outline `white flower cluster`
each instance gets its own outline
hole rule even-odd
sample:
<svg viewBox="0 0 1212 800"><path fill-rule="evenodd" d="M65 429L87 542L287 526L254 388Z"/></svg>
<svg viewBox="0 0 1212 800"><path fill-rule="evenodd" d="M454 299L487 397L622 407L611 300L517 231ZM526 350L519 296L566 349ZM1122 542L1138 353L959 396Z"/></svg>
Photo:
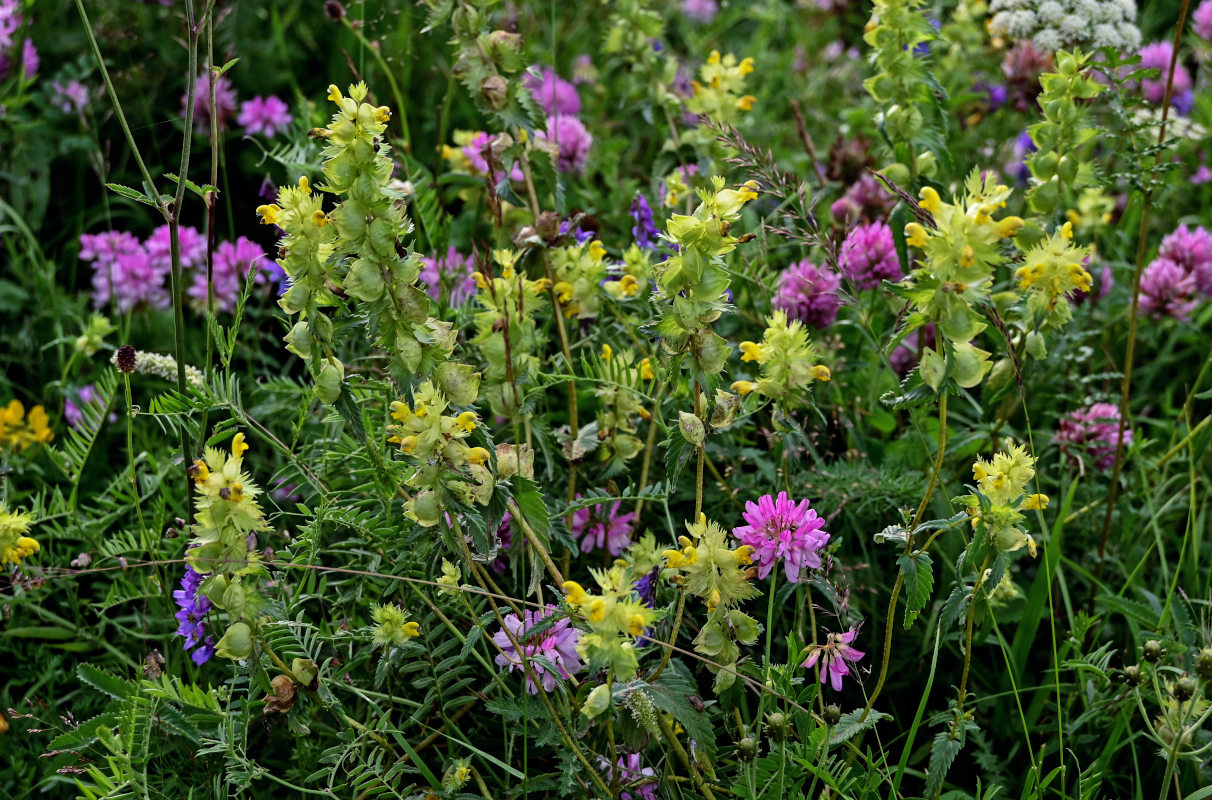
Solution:
<svg viewBox="0 0 1212 800"><path fill-rule="evenodd" d="M1135 23L1137 8L1134 0L993 0L988 8L992 16L989 29L994 35L1016 39L1029 39L1038 49L1050 53L1079 46L1088 49L1098 49L1109 46L1122 51L1134 51L1140 46L1141 34Z"/></svg>
<svg viewBox="0 0 1212 800"><path fill-rule="evenodd" d="M177 380L177 362L172 356L140 351L136 355L136 365L135 370L141 374L154 376L173 382ZM187 382L196 387L201 387L203 383L203 375L199 369L191 365L186 365L185 369ZM117 365L117 354L111 359Z"/></svg>

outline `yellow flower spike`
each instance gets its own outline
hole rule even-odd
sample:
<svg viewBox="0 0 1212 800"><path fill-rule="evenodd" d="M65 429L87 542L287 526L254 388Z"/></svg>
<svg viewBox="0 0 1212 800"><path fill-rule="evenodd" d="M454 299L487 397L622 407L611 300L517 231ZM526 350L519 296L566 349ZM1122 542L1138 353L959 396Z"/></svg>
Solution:
<svg viewBox="0 0 1212 800"><path fill-rule="evenodd" d="M739 348L742 353L742 361L748 362L751 361L760 361L763 353L761 346L751 341L745 341L740 344Z"/></svg>
<svg viewBox="0 0 1212 800"><path fill-rule="evenodd" d="M712 50L710 53L706 63L710 65L715 65L719 64L721 60L721 56L718 50Z"/></svg>
<svg viewBox="0 0 1212 800"><path fill-rule="evenodd" d="M410 435L399 439L399 442L401 450L404 454L411 454L414 450L417 444L417 436Z"/></svg>
<svg viewBox="0 0 1212 800"><path fill-rule="evenodd" d="M1042 510L1046 509L1049 503L1049 498L1043 494L1033 494L1028 496L1023 508L1027 510Z"/></svg>
<svg viewBox="0 0 1212 800"><path fill-rule="evenodd" d="M619 282L619 290L626 296L634 296L638 293L639 287L637 279L632 275L624 275Z"/></svg>
<svg viewBox="0 0 1212 800"><path fill-rule="evenodd" d="M611 346L608 344L603 344L601 354L602 360L608 362L611 360L613 353Z"/></svg>
<svg viewBox="0 0 1212 800"><path fill-rule="evenodd" d="M299 179L299 189L305 194L311 195L312 191L310 186L309 179L305 176L301 176Z"/></svg>
<svg viewBox="0 0 1212 800"><path fill-rule="evenodd" d="M321 228L328 224L328 219L322 210L317 210L312 213L311 219L316 226Z"/></svg>
<svg viewBox="0 0 1212 800"><path fill-rule="evenodd" d="M606 250L601 241L597 240L593 240L590 244L588 250L589 254L594 261L600 261L606 254Z"/></svg>
<svg viewBox="0 0 1212 800"><path fill-rule="evenodd" d="M739 194L742 202L748 202L757 198L757 191L759 184L754 180L750 180L742 184Z"/></svg>
<svg viewBox="0 0 1212 800"><path fill-rule="evenodd" d="M906 224L904 231L906 236L906 241L909 246L915 247L921 249L925 247L927 243L927 233L925 228L917 222Z"/></svg>
<svg viewBox="0 0 1212 800"><path fill-rule="evenodd" d="M235 503L240 503L244 499L242 483L236 482L229 487L230 493L230 500Z"/></svg>
<svg viewBox="0 0 1212 800"><path fill-rule="evenodd" d="M474 447L469 449L467 456L469 461L478 465L482 465L489 459L490 455L489 451L482 447Z"/></svg>
<svg viewBox="0 0 1212 800"><path fill-rule="evenodd" d="M402 422L406 422L412 413L408 406L404 403L400 401L393 401L390 405L392 419Z"/></svg>
<svg viewBox="0 0 1212 800"><path fill-rule="evenodd" d="M577 606L583 605L588 601L589 597L584 588L578 583L574 581L565 581L562 587L566 594L567 601L570 605Z"/></svg>
<svg viewBox="0 0 1212 800"><path fill-rule="evenodd" d="M403 624L402 631L406 637L418 637L420 633L419 623L415 621L410 621Z"/></svg>
<svg viewBox="0 0 1212 800"><path fill-rule="evenodd" d="M1061 234L1064 239L1069 240L1073 239L1073 226L1071 222L1066 222L1061 229Z"/></svg>
<svg viewBox="0 0 1212 800"><path fill-rule="evenodd" d="M747 565L752 564L752 556L755 551L755 547L748 545L743 545L734 550L734 555L739 565Z"/></svg>
<svg viewBox="0 0 1212 800"><path fill-rule="evenodd" d="M476 427L477 415L471 411L463 411L456 419L456 423L458 427L467 432L473 431Z"/></svg>
<svg viewBox="0 0 1212 800"><path fill-rule="evenodd" d="M975 481L983 481L988 475L986 469L978 462L973 465L973 477Z"/></svg>
<svg viewBox="0 0 1212 800"><path fill-rule="evenodd" d="M644 616L637 613L630 616L628 623L628 631L634 636L641 636L646 626Z"/></svg>
<svg viewBox="0 0 1212 800"><path fill-rule="evenodd" d="M543 277L533 282L533 288L536 293L540 293L548 291L552 285L550 279Z"/></svg>
<svg viewBox="0 0 1212 800"><path fill-rule="evenodd" d="M343 95L340 89L335 84L328 86L328 92L327 99L335 103L339 103L343 99Z"/></svg>
<svg viewBox="0 0 1212 800"><path fill-rule="evenodd" d="M741 380L733 382L730 386L730 390L742 396L745 396L753 392L757 385L752 382Z"/></svg>
<svg viewBox="0 0 1212 800"><path fill-rule="evenodd" d="M20 558L26 558L35 553L40 552L40 545L34 538L22 536L16 541L17 553Z"/></svg>
<svg viewBox="0 0 1212 800"><path fill-rule="evenodd" d="M471 273L477 287L480 289L487 289L488 285L482 273L478 271Z"/></svg>
<svg viewBox="0 0 1212 800"><path fill-rule="evenodd" d="M821 381L831 381L831 371L827 366L821 365L817 365L813 367L813 375L816 380Z"/></svg>
<svg viewBox="0 0 1212 800"><path fill-rule="evenodd" d="M605 604L604 599L600 598L593 598L589 603L587 607L588 615L588 622L593 623L602 621L605 616Z"/></svg>
<svg viewBox="0 0 1212 800"><path fill-rule="evenodd" d="M940 197L936 190L931 187L927 186L920 191L921 200L919 204L921 208L929 212L933 213L937 211L941 208L942 202Z"/></svg>
<svg viewBox="0 0 1212 800"><path fill-rule="evenodd" d="M269 204L257 207L256 212L261 218L261 224L274 225L279 224L280 216L282 210L277 204Z"/></svg>
<svg viewBox="0 0 1212 800"><path fill-rule="evenodd" d="M381 106L375 109L375 120L381 124L385 124L391 119L391 110L385 106Z"/></svg>
<svg viewBox="0 0 1212 800"><path fill-rule="evenodd" d="M209 469L203 460L196 460L193 465L196 469L193 479L196 485L200 485L208 481L210 476Z"/></svg>
<svg viewBox="0 0 1212 800"><path fill-rule="evenodd" d="M244 434L240 432L233 437L231 444L231 451L233 456L238 459L242 458L243 453L249 449L249 445L246 444L244 440Z"/></svg>
<svg viewBox="0 0 1212 800"><path fill-rule="evenodd" d="M743 111L751 111L757 99L752 95L745 95L736 101L736 107Z"/></svg>
<svg viewBox="0 0 1212 800"><path fill-rule="evenodd" d="M428 410L426 405L422 402L414 408L413 412L417 417L422 419L426 418L428 414Z"/></svg>
<svg viewBox="0 0 1212 800"><path fill-rule="evenodd" d="M1000 238L1013 238L1025 223L1021 217L1015 216L1009 216L1002 219L998 222L998 234Z"/></svg>
<svg viewBox="0 0 1212 800"><path fill-rule="evenodd" d="M644 380L655 380L655 374L651 364L651 359L646 357L640 363L640 377Z"/></svg>
<svg viewBox="0 0 1212 800"><path fill-rule="evenodd" d="M677 550L670 549L663 551L662 556L666 559L668 568L679 568L687 562L682 552Z"/></svg>
<svg viewBox="0 0 1212 800"><path fill-rule="evenodd" d="M568 303L572 298L573 288L568 282L562 281L552 287L558 298L561 303Z"/></svg>
<svg viewBox="0 0 1212 800"><path fill-rule="evenodd" d="M754 60L752 57L746 57L739 63L739 71L744 76L752 73L755 71Z"/></svg>
<svg viewBox="0 0 1212 800"><path fill-rule="evenodd" d="M678 537L678 541L679 545L683 548L692 548L693 545L690 539L686 535L682 535Z"/></svg>

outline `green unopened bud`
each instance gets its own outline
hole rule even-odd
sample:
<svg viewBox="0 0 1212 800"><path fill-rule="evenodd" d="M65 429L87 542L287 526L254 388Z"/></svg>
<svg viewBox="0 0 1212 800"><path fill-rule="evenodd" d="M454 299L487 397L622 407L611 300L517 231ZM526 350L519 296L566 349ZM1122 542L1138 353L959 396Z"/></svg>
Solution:
<svg viewBox="0 0 1212 800"><path fill-rule="evenodd" d="M1193 697L1198 687L1194 680L1185 675L1171 686L1171 692L1175 699L1181 703L1188 701Z"/></svg>
<svg viewBox="0 0 1212 800"><path fill-rule="evenodd" d="M1212 680L1212 647L1206 647L1197 654L1196 661L1195 672L1198 677L1205 681Z"/></svg>
<svg viewBox="0 0 1212 800"><path fill-rule="evenodd" d="M319 400L326 405L333 405L340 396L344 372L342 363L334 357L329 357L325 362L316 378L315 392Z"/></svg>
<svg viewBox="0 0 1212 800"><path fill-rule="evenodd" d="M1123 675L1124 684L1130 688L1134 688L1139 685L1142 677L1142 671L1139 666L1134 665L1124 668Z"/></svg>
<svg viewBox="0 0 1212 800"><path fill-rule="evenodd" d="M937 174L938 165L936 155L931 151L927 150L917 155L915 159L918 173L921 177L932 178Z"/></svg>
<svg viewBox="0 0 1212 800"><path fill-rule="evenodd" d="M238 622L230 627L215 647L215 654L221 657L236 660L242 660L250 656L253 649L250 626L243 622Z"/></svg>
<svg viewBox="0 0 1212 800"><path fill-rule="evenodd" d="M590 719L594 719L608 709L611 701L611 694L610 687L606 684L601 684L592 690L581 707L580 712Z"/></svg>
<svg viewBox="0 0 1212 800"><path fill-rule="evenodd" d="M696 447L702 446L705 440L705 429L702 420L695 415L685 412L679 412L679 428L683 437L687 442Z"/></svg>
<svg viewBox="0 0 1212 800"><path fill-rule="evenodd" d="M1148 640L1143 647L1143 656L1145 660L1151 663L1156 663L1160 661L1165 652L1160 642L1156 640Z"/></svg>
<svg viewBox="0 0 1212 800"><path fill-rule="evenodd" d="M840 721L841 717L841 709L835 704L830 704L825 708L823 716L826 723L831 726L837 725Z"/></svg>
<svg viewBox="0 0 1212 800"><path fill-rule="evenodd" d="M766 722L769 733L771 739L777 742L783 741L787 732L785 715L778 712L772 712L766 716Z"/></svg>
<svg viewBox="0 0 1212 800"><path fill-rule="evenodd" d="M757 742L751 737L746 736L738 742L738 758L743 761L751 761L756 757L758 750Z"/></svg>

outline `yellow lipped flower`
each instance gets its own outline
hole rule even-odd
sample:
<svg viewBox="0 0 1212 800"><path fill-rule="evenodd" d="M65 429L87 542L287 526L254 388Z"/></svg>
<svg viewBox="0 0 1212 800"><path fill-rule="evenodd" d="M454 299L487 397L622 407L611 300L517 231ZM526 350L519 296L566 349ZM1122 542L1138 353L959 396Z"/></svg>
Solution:
<svg viewBox="0 0 1212 800"><path fill-rule="evenodd" d="M921 208L931 213L938 211L941 207L942 203L941 199L937 191L931 187L928 186L921 189L920 194L921 200L919 204Z"/></svg>
<svg viewBox="0 0 1212 800"><path fill-rule="evenodd" d="M642 380L655 380L655 374L652 367L651 359L646 357L640 363L640 375Z"/></svg>
<svg viewBox="0 0 1212 800"><path fill-rule="evenodd" d="M743 355L741 360L747 362L752 361L761 361L763 351L761 346L751 341L745 341L740 344L739 348Z"/></svg>
<svg viewBox="0 0 1212 800"><path fill-rule="evenodd" d="M585 589L578 583L574 581L565 581L562 587L566 593L566 599L569 604L573 606L580 606L585 604L588 600L588 595Z"/></svg>
<svg viewBox="0 0 1212 800"><path fill-rule="evenodd" d="M470 463L482 465L489 459L490 455L489 451L482 447L473 447L468 450L467 457Z"/></svg>
<svg viewBox="0 0 1212 800"><path fill-rule="evenodd" d="M312 213L311 218L312 222L318 227L323 227L328 224L328 219L324 212L320 210L317 210Z"/></svg>
<svg viewBox="0 0 1212 800"><path fill-rule="evenodd" d="M267 204L256 207L256 212L261 218L261 223L269 225L279 225L282 208L276 204Z"/></svg>
<svg viewBox="0 0 1212 800"><path fill-rule="evenodd" d="M475 431L477 416L473 411L463 411L456 419L456 423L458 427L467 432Z"/></svg>
<svg viewBox="0 0 1212 800"><path fill-rule="evenodd" d="M730 386L730 390L742 396L745 396L753 392L756 387L756 384L749 381L739 380L734 382Z"/></svg>
<svg viewBox="0 0 1212 800"><path fill-rule="evenodd" d="M246 444L244 440L244 434L240 432L233 437L231 445L231 452L236 459L242 458L243 453L249 449L249 445Z"/></svg>
<svg viewBox="0 0 1212 800"><path fill-rule="evenodd" d="M906 225L904 230L906 237L906 243L910 246L921 249L927 246L927 233L925 228L918 223L914 222Z"/></svg>
<svg viewBox="0 0 1212 800"><path fill-rule="evenodd" d="M1049 503L1049 499L1046 495L1038 493L1028 496L1023 508L1029 510L1042 510L1046 509Z"/></svg>
<svg viewBox="0 0 1212 800"><path fill-rule="evenodd" d="M19 564L22 559L27 558L40 550L40 545L36 540L26 535L33 522L33 517L27 512L19 510L14 512L9 510L4 503L0 501L0 565L12 563Z"/></svg>
<svg viewBox="0 0 1212 800"><path fill-rule="evenodd" d="M609 344L603 344L601 354L602 360L608 362L610 361L613 355L613 350Z"/></svg>
<svg viewBox="0 0 1212 800"><path fill-rule="evenodd" d="M305 176L301 176L299 180L299 188L303 193L307 194L311 194L312 192L308 178Z"/></svg>

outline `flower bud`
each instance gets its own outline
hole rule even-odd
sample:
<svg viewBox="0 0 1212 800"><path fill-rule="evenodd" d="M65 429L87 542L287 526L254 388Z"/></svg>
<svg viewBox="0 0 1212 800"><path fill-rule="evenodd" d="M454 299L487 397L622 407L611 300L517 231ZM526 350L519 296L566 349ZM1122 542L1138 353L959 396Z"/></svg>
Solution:
<svg viewBox="0 0 1212 800"><path fill-rule="evenodd" d="M841 709L835 704L829 704L824 711L824 719L826 723L831 726L836 725L840 722L841 716Z"/></svg>
<svg viewBox="0 0 1212 800"><path fill-rule="evenodd" d="M766 717L766 723L769 730L769 734L771 739L777 742L783 741L787 733L786 724L786 718L784 714L777 712L771 712Z"/></svg>
<svg viewBox="0 0 1212 800"><path fill-rule="evenodd" d="M327 0L324 7L327 15L332 21L340 22L346 15L346 10L342 4L336 0Z"/></svg>
<svg viewBox="0 0 1212 800"><path fill-rule="evenodd" d="M1160 642L1156 640L1148 640L1143 647L1143 655L1146 661L1153 663L1157 663L1163 657L1164 650Z"/></svg>
<svg viewBox="0 0 1212 800"><path fill-rule="evenodd" d="M135 372L137 361L136 349L130 345L123 345L117 351L114 362L120 373L129 374Z"/></svg>
<svg viewBox="0 0 1212 800"><path fill-rule="evenodd" d="M1206 647L1197 654L1196 661L1195 672L1198 677L1205 681L1212 680L1212 647Z"/></svg>
<svg viewBox="0 0 1212 800"><path fill-rule="evenodd" d="M695 447L699 447L703 445L705 438L705 429L702 420L693 414L685 412L679 412L679 428L684 439Z"/></svg>
<svg viewBox="0 0 1212 800"><path fill-rule="evenodd" d="M1134 688L1139 685L1142 677L1142 672L1139 666L1134 665L1126 667L1123 671L1123 676L1124 684L1130 688Z"/></svg>
<svg viewBox="0 0 1212 800"><path fill-rule="evenodd" d="M757 742L751 737L747 736L738 741L738 757L743 761L751 761L756 757L758 749Z"/></svg>
<svg viewBox="0 0 1212 800"><path fill-rule="evenodd" d="M1181 703L1188 701L1193 697L1198 687L1194 680L1185 675L1171 686L1171 693L1175 699Z"/></svg>

